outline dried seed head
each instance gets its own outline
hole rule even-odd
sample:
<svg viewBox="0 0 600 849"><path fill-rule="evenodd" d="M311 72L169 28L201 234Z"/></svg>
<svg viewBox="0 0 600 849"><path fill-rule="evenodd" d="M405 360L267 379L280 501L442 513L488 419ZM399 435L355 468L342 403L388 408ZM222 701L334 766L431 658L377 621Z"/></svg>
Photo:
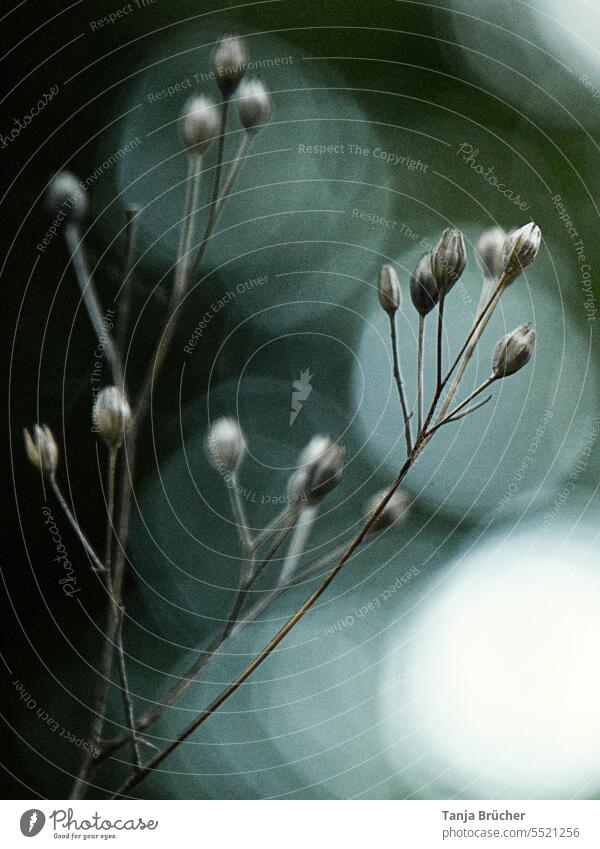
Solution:
<svg viewBox="0 0 600 849"><path fill-rule="evenodd" d="M315 504L337 486L342 476L345 460L345 450L327 437L317 434L308 444L299 457L299 470L291 477L288 489L288 496L297 501L305 501L311 505Z"/></svg>
<svg viewBox="0 0 600 849"><path fill-rule="evenodd" d="M51 180L46 191L45 199L46 207L50 215L54 216L61 215L68 220L81 221L87 214L89 207L87 195L80 183L73 173L69 171L60 171Z"/></svg>
<svg viewBox="0 0 600 849"><path fill-rule="evenodd" d="M107 386L99 392L93 406L93 415L94 432L98 432L111 449L116 449L120 447L131 421L132 416L130 406L125 395L121 389L115 386Z"/></svg>
<svg viewBox="0 0 600 849"><path fill-rule="evenodd" d="M410 498L408 494L402 490L396 490L379 515L370 529L369 533L377 532L397 525L407 517L410 504ZM373 496L369 501L367 507L368 516L372 516L386 494L387 490L382 490Z"/></svg>
<svg viewBox="0 0 600 849"><path fill-rule="evenodd" d="M229 96L240 82L244 75L249 57L247 46L244 40L235 36L227 36L222 39L215 51L213 58L213 67L217 83L223 95Z"/></svg>
<svg viewBox="0 0 600 849"><path fill-rule="evenodd" d="M502 338L498 343L493 354L492 371L496 378L502 378L513 374L520 370L529 360L533 351L536 336L535 331L526 324L523 324Z"/></svg>
<svg viewBox="0 0 600 849"><path fill-rule="evenodd" d="M464 270L466 263L466 249L462 232L455 228L447 228L443 232L441 237L432 254L432 268L437 287L440 295L447 295L460 277Z"/></svg>
<svg viewBox="0 0 600 849"><path fill-rule="evenodd" d="M507 283L512 282L537 256L541 242L541 231L535 223L531 222L508 234L505 240L503 251L503 273Z"/></svg>
<svg viewBox="0 0 600 849"><path fill-rule="evenodd" d="M430 252L424 254L418 262L410 281L410 293L413 305L421 316L426 316L435 306L438 300L439 296L437 285L432 270L432 257Z"/></svg>
<svg viewBox="0 0 600 849"><path fill-rule="evenodd" d="M399 281L396 273L393 267L388 264L384 264L381 268L379 279L378 294L381 306L389 315L393 315L399 308L401 304L401 293Z"/></svg>
<svg viewBox="0 0 600 849"><path fill-rule="evenodd" d="M242 80L238 88L237 105L240 120L244 128L248 131L256 131L269 120L272 110L272 105L270 95L261 81L257 79Z"/></svg>
<svg viewBox="0 0 600 849"><path fill-rule="evenodd" d="M231 417L221 417L213 422L210 428L206 439L205 448L207 457L213 468L223 474L228 474L234 471L241 461L245 450L244 438L238 423Z"/></svg>
<svg viewBox="0 0 600 849"><path fill-rule="evenodd" d="M218 110L210 98L203 95L195 95L187 100L182 111L180 122L182 139L186 147L196 153L203 154L211 142L219 132L220 120Z"/></svg>
<svg viewBox="0 0 600 849"><path fill-rule="evenodd" d="M506 236L505 230L497 226L493 226L483 231L477 243L476 250L479 263L486 277L498 280L502 273L504 266L503 253Z"/></svg>
<svg viewBox="0 0 600 849"><path fill-rule="evenodd" d="M23 430L26 450L29 459L32 464L45 475L50 476L54 475L58 464L59 454L58 448L52 432L48 426L35 424L33 427L33 436L25 429Z"/></svg>

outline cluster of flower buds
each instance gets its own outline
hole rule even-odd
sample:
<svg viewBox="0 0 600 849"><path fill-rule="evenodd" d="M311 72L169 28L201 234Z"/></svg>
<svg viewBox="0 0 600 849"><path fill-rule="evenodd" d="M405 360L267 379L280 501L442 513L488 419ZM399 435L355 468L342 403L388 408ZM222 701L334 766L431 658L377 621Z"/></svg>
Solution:
<svg viewBox="0 0 600 849"><path fill-rule="evenodd" d="M107 386L99 392L94 403L92 416L95 432L99 433L107 445L112 450L117 450L122 444L125 436L131 422L132 414L130 406L124 392L116 386Z"/></svg>
<svg viewBox="0 0 600 849"><path fill-rule="evenodd" d="M520 370L530 360L533 350L536 336L535 331L526 324L523 324L510 333L504 336L498 343L495 349L492 360L492 374L497 379L509 376Z"/></svg>
<svg viewBox="0 0 600 849"><path fill-rule="evenodd" d="M343 473L345 462L345 449L326 436L318 435L313 437L300 455L298 462L300 468L291 477L288 487L288 496L291 502L298 503L304 502L308 505L315 505L338 485Z"/></svg>
<svg viewBox="0 0 600 849"><path fill-rule="evenodd" d="M47 425L41 425L35 424L33 427L33 434L31 434L25 429L23 430L27 455L31 463L46 476L51 477L55 474L59 458L59 451L53 433Z"/></svg>
<svg viewBox="0 0 600 849"><path fill-rule="evenodd" d="M238 424L232 417L221 417L214 421L209 430L205 444L205 449L208 460L215 470L224 475L233 473L239 465L245 452L245 441L241 430Z"/></svg>
<svg viewBox="0 0 600 849"><path fill-rule="evenodd" d="M410 496L405 491L398 489L393 494L369 529L369 533L373 533L388 529L398 525L407 518L410 506ZM374 495L369 501L367 505L367 513L369 517L372 517L388 492L384 489Z"/></svg>
<svg viewBox="0 0 600 849"><path fill-rule="evenodd" d="M240 37L230 35L223 38L217 46L213 55L213 70L216 81L222 95L226 102L236 91L236 104L241 124L248 133L254 133L269 120L272 109L271 98L264 84L258 79L244 80L249 57L246 43ZM224 132L221 115L218 108L210 98L204 95L194 95L185 103L180 120L181 135L184 144L192 154L203 154L214 138Z"/></svg>

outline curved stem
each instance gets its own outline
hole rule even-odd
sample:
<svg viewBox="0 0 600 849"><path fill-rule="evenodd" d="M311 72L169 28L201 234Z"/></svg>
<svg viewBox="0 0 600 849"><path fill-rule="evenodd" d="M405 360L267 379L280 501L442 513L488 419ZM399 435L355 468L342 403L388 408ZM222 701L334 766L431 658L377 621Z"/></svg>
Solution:
<svg viewBox="0 0 600 849"><path fill-rule="evenodd" d="M105 571L104 565L85 536L69 507L59 487L54 475L48 477L55 496L67 518L71 526L82 544L85 550L92 560L94 565L93 570L102 573Z"/></svg>
<svg viewBox="0 0 600 849"><path fill-rule="evenodd" d="M423 393L424 371L424 331L425 323L424 316L419 313L418 334L417 367L417 379L418 383L417 392L417 433L421 433L423 422Z"/></svg>
<svg viewBox="0 0 600 849"><path fill-rule="evenodd" d="M410 422L410 416L406 401L400 369L399 363L395 316L395 312L388 312L390 324L392 353L393 357L393 373L400 401L404 423L404 429L408 456L411 452L412 448L412 444Z"/></svg>

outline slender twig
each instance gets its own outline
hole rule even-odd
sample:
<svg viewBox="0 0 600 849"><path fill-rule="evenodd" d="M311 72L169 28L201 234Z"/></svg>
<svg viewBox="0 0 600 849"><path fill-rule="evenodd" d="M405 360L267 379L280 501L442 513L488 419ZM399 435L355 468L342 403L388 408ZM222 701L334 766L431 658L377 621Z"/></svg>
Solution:
<svg viewBox="0 0 600 849"><path fill-rule="evenodd" d="M412 441L410 423L410 414L407 406L401 374L399 362L395 316L395 312L389 311L388 315L390 323L391 341L393 360L393 372L396 385L402 410L407 451L407 456L411 453L412 447Z"/></svg>
<svg viewBox="0 0 600 849"><path fill-rule="evenodd" d="M284 520L286 520L290 514L290 507L286 506L283 510L272 519L263 529L263 530L254 537L252 548L256 550L268 541L272 535L277 530Z"/></svg>
<svg viewBox="0 0 600 849"><path fill-rule="evenodd" d="M417 372L417 433L420 433L423 425L423 394L424 372L424 337L425 317L419 313L418 328Z"/></svg>
<svg viewBox="0 0 600 849"><path fill-rule="evenodd" d="M469 407L465 410L455 415L448 416L439 423L444 424L455 422L478 410L488 403L491 399L493 395L488 395L486 398ZM437 427L436 425L429 433L433 432Z"/></svg>
<svg viewBox="0 0 600 849"><path fill-rule="evenodd" d="M437 337L436 354L437 359L436 372L436 394L438 397L442 387L442 376L443 360L442 356L443 336L443 320L445 300L445 294L440 294L438 305Z"/></svg>
<svg viewBox="0 0 600 849"><path fill-rule="evenodd" d="M85 254L78 223L70 220L65 227L65 239L84 302L98 341L101 341L104 347L104 354L110 366L115 384L123 388L123 374L121 360L111 334L105 324L100 306Z"/></svg>
<svg viewBox="0 0 600 849"><path fill-rule="evenodd" d="M55 496L73 529L93 563L93 571L103 573L105 569L104 565L85 536L69 507L59 487L54 475L50 475L49 480Z"/></svg>
<svg viewBox="0 0 600 849"><path fill-rule="evenodd" d="M226 484L236 525L242 548L245 557L248 558L254 549L253 540L249 530L244 506L240 495L237 471L231 471L230 479Z"/></svg>
<svg viewBox="0 0 600 849"><path fill-rule="evenodd" d="M142 764L137 740L133 707L127 673L122 634L123 628L123 612L114 596L114 591L112 585L112 555L114 528L114 502L117 450L112 446L108 452L107 491L107 524L105 554L105 562L107 578L107 588L112 601L115 606L115 612L118 622L116 641L124 709L133 750L135 764L139 767Z"/></svg>
<svg viewBox="0 0 600 849"><path fill-rule="evenodd" d="M225 132L227 120L227 116L230 99L228 94L225 94L220 109L220 125L215 159L213 187L210 205L207 219L206 230L212 229L213 220L216 214L216 206L219 195L221 176L223 164L225 140Z"/></svg>
<svg viewBox="0 0 600 849"><path fill-rule="evenodd" d="M288 583L295 571L309 536L313 528L317 513L316 507L307 507L301 514L295 528L286 557L284 561L278 581L279 585Z"/></svg>
<svg viewBox="0 0 600 849"><path fill-rule="evenodd" d="M118 315L117 346L123 362L126 345L132 294L132 271L134 263L136 247L137 226L136 217L140 211L137 207L125 209L126 226L125 230L124 263L122 277L122 283L119 295L119 301L120 307Z"/></svg>

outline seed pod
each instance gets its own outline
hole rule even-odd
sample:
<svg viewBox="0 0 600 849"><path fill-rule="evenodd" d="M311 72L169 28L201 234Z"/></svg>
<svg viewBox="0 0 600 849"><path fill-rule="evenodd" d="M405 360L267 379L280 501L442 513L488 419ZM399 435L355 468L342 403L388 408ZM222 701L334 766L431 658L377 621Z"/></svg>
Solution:
<svg viewBox="0 0 600 849"><path fill-rule="evenodd" d="M237 36L227 36L222 39L215 51L213 59L213 67L217 84L220 90L224 96L229 96L233 90L237 87L244 75L249 56L245 41Z"/></svg>
<svg viewBox="0 0 600 849"><path fill-rule="evenodd" d="M58 464L59 454L58 448L52 432L48 426L35 424L33 427L33 436L25 429L23 431L27 455L31 463L46 476L53 476L56 470Z"/></svg>
<svg viewBox="0 0 600 849"><path fill-rule="evenodd" d="M86 216L89 208L88 197L75 175L71 172L65 170L57 173L50 182L46 191L45 200L46 207L50 215L54 216L61 215L67 220L80 221Z"/></svg>
<svg viewBox="0 0 600 849"><path fill-rule="evenodd" d="M270 95L261 81L256 79L242 81L238 87L237 106L240 120L244 128L249 132L256 131L269 120L272 109L272 105Z"/></svg>
<svg viewBox="0 0 600 849"><path fill-rule="evenodd" d="M396 490L379 515L371 527L368 533L374 533L394 526L405 520L408 514L410 503L410 497L404 490ZM373 496L369 501L367 507L368 516L372 516L386 494L386 490L382 490Z"/></svg>
<svg viewBox="0 0 600 849"><path fill-rule="evenodd" d="M207 457L211 465L222 474L228 474L234 471L241 461L245 450L244 438L238 423L231 417L223 417L214 421L210 428L206 439L205 448Z"/></svg>
<svg viewBox="0 0 600 849"><path fill-rule="evenodd" d="M432 269L440 296L448 294L463 272L466 264L466 249L462 232L455 228L448 228L443 231L441 238L432 254Z"/></svg>
<svg viewBox="0 0 600 849"><path fill-rule="evenodd" d="M93 417L94 427L111 449L116 449L121 446L126 432L130 424L132 416L130 406L125 395L122 390L115 386L109 386L101 390L97 396L93 408Z"/></svg>
<svg viewBox="0 0 600 849"><path fill-rule="evenodd" d="M396 273L393 267L388 264L384 264L381 268L379 279L378 294L381 307L390 315L393 315L399 308L401 304L401 293L399 281Z"/></svg>
<svg viewBox="0 0 600 849"><path fill-rule="evenodd" d="M537 256L541 242L541 231L535 223L531 222L508 234L505 241L503 251L503 273L507 284L512 282Z"/></svg>
<svg viewBox="0 0 600 849"><path fill-rule="evenodd" d="M299 470L292 475L288 488L288 497L297 501L304 501L313 506L338 485L342 475L345 461L345 450L327 437L317 434L308 444L299 457Z"/></svg>
<svg viewBox="0 0 600 849"><path fill-rule="evenodd" d="M426 252L421 258L417 264L410 281L410 292L412 303L421 316L425 316L434 308L437 303L439 296L437 285L432 270L432 256L430 252Z"/></svg>
<svg viewBox="0 0 600 849"><path fill-rule="evenodd" d="M505 335L498 343L493 354L492 371L496 378L502 378L513 374L520 370L529 360L533 351L536 336L535 331L525 324L515 329L512 333Z"/></svg>
<svg viewBox="0 0 600 849"><path fill-rule="evenodd" d="M502 273L504 266L503 254L506 237L506 232L496 225L483 231L477 243L476 250L479 263L486 277L498 280Z"/></svg>
<svg viewBox="0 0 600 849"><path fill-rule="evenodd" d="M211 99L203 95L195 95L187 100L182 111L180 122L181 134L183 142L187 148L196 153L203 154L218 133L220 124L219 112Z"/></svg>

